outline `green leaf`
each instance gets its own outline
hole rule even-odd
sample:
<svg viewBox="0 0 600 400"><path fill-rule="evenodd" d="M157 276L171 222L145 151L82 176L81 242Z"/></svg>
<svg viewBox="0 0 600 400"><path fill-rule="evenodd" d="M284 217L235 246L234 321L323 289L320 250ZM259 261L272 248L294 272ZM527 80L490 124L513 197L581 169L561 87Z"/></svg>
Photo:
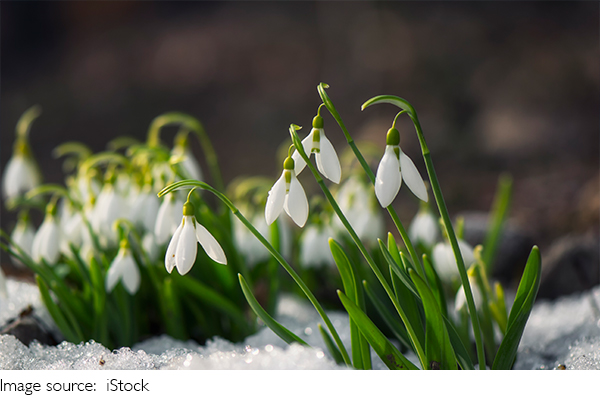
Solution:
<svg viewBox="0 0 600 400"><path fill-rule="evenodd" d="M334 360L338 364L345 364L343 357L341 353L335 344L333 340L327 331L326 331L319 322L318 326L319 332L320 332L326 346Z"/></svg>
<svg viewBox="0 0 600 400"><path fill-rule="evenodd" d="M407 359L385 336L360 308L353 303L344 293L338 290L337 293L343 305L351 318L355 321L361 332L365 337L369 343L388 368L395 370L402 369L415 370L419 369Z"/></svg>
<svg viewBox="0 0 600 400"><path fill-rule="evenodd" d="M516 357L518 346L537 295L539 288L541 273L541 257L538 247L534 246L530 254L508 318L507 330L498 350L492 366L493 370L502 369L511 369Z"/></svg>
<svg viewBox="0 0 600 400"><path fill-rule="evenodd" d="M340 273L342 280L344 291L349 298L363 310L365 309L364 300L364 296L358 283L352 266L347 255L339 244L334 239L330 238L329 244L332 255ZM360 332L354 321L350 320L351 343L353 366L357 369L370 369L370 353L368 343Z"/></svg>
<svg viewBox="0 0 600 400"><path fill-rule="evenodd" d="M363 281L363 285L366 293L371 302L379 313L396 338L407 348L412 348L412 343L404 326L394 313L389 310L384 303L373 291L368 285L367 281Z"/></svg>
<svg viewBox="0 0 600 400"><path fill-rule="evenodd" d="M425 282L414 269L410 269L409 273L418 290L422 300L425 313L426 323L426 336L425 343L427 362L427 369L457 369L456 357L450 341L443 317L435 297Z"/></svg>
<svg viewBox="0 0 600 400"><path fill-rule="evenodd" d="M447 317L447 305L443 289L442 283L437 273L431 264L427 256L424 253L423 258L423 263L426 275L430 285L430 287L444 317Z"/></svg>
<svg viewBox="0 0 600 400"><path fill-rule="evenodd" d="M493 269L493 265L495 258L505 219L506 219L510 205L512 193L512 178L507 175L503 175L499 178L498 187L495 195L491 217L491 223L484 242L483 251L483 259L489 272Z"/></svg>
<svg viewBox="0 0 600 400"><path fill-rule="evenodd" d="M379 238L378 241L381 251L384 256L390 267L396 275L402 282L414 295L414 296L419 297L419 295L414 284L404 268L399 266L388 250L383 242Z"/></svg>
<svg viewBox="0 0 600 400"><path fill-rule="evenodd" d="M303 345L311 347L307 343L275 320L266 312L255 298L242 275L238 274L240 285L245 296L250 306L256 314L270 329L287 343L290 344L297 342Z"/></svg>

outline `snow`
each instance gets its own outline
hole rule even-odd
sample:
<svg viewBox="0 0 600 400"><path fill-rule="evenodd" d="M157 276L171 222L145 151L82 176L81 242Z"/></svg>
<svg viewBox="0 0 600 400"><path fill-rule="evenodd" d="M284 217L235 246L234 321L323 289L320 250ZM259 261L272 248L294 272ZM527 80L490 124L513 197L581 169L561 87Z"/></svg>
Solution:
<svg viewBox="0 0 600 400"><path fill-rule="evenodd" d="M33 342L27 347L12 335L0 335L0 369L11 370L183 370L187 369L242 370L250 369L265 370L331 370L348 368L336 364L330 357L318 330L319 316L308 303L297 298L285 296L280 300L278 308L278 321L306 341L312 347L304 347L297 344L288 345L267 328L263 328L242 343L233 343L220 338L212 338L203 347L192 341L182 342L167 336L156 337L137 344L131 348L122 348L112 351L93 341L77 344L63 342L56 346L48 346ZM515 369L553 369L563 365L566 369L589 370L600 370L600 317L592 305L592 297L600 305L600 286L588 292L565 297L552 302L540 300L533 309L521 343ZM36 287L30 284L7 279L8 299L0 299L0 325L4 324L29 305L33 306L36 316L54 330L52 321L41 303ZM350 352L350 337L347 314L335 311L328 314L346 347ZM372 354L374 369L387 369L377 356ZM408 358L418 364L412 353Z"/></svg>

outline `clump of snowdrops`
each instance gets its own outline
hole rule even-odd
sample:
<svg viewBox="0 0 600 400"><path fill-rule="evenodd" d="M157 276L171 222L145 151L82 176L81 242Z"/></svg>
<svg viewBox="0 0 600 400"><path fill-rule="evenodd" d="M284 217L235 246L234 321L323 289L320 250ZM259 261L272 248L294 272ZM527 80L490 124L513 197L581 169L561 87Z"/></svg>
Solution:
<svg viewBox="0 0 600 400"><path fill-rule="evenodd" d="M453 228L416 111L406 100L392 95L376 96L363 104L362 109L385 102L398 108L386 136L386 148L374 174L368 161L353 140L322 84L317 87L321 100L308 135L301 139L299 125L289 125L290 140L278 180L260 177L240 178L224 188L215 154L199 121L187 115L174 112L157 117L151 124L146 144L123 138L112 141L107 152L94 155L81 143L68 143L57 147L57 155L66 157L73 169L64 186L40 184L36 174L21 172L32 179L8 195L10 207L24 209L11 236L3 232L3 247L16 261L34 270L43 300L66 338L73 341L95 339L111 345L125 345L159 329L177 338L222 336L236 341L256 330L255 319L247 311L247 304L261 321L288 343L308 344L274 319L277 297L282 290L294 290L306 296L324 322L319 327L330 354L338 363L359 369L371 369L371 348L390 369L510 369L539 286L541 263L538 247L533 247L511 308L507 309L502 286L489 278L510 197L510 179L501 177L485 243L474 248L462 240L461 220ZM321 303L323 287L338 293L334 303L344 308L350 316L351 348L347 350ZM425 181L412 160L400 147L400 133L395 126L399 118L411 118L418 137L427 174ZM406 230L392 204L403 185L414 194L420 210ZM323 107L332 115L347 140L350 156L340 157L325 133ZM17 127L17 142L14 156L31 171L37 170L29 151L22 151L33 118L26 113ZM211 176L205 180L189 148L189 135L194 133L202 145ZM298 177L305 170L310 171L323 194L308 197ZM161 127L174 124L180 128L171 151L159 142ZM28 221L27 210L45 204L45 219L35 235ZM386 210L396 230L384 232ZM4 184L10 181L11 160L5 173ZM410 351L416 355L416 365L405 356ZM282 266L288 277L279 275Z"/></svg>

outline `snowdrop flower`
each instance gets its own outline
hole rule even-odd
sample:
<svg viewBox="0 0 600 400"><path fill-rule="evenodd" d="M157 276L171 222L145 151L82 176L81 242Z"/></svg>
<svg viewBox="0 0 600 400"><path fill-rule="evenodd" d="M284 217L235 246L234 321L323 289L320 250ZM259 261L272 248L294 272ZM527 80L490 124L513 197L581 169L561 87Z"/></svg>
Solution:
<svg viewBox="0 0 600 400"><path fill-rule="evenodd" d="M181 223L174 234L168 246L165 258L165 267L170 274L175 266L181 275L187 274L192 267L195 261L197 253L197 243L199 242L210 258L219 263L226 264L227 260L223 250L219 244L206 228L197 222L194 215L194 206L188 200L183 207L183 217Z"/></svg>
<svg viewBox="0 0 600 400"><path fill-rule="evenodd" d="M93 229L97 232L103 246L114 246L117 242L117 232L113 229L113 225L116 220L127 215L127 204L125 200L115 189L113 183L107 183L100 193L96 201L91 221Z"/></svg>
<svg viewBox="0 0 600 400"><path fill-rule="evenodd" d="M21 249L27 256L31 257L32 253L32 249L35 233L29 219L29 215L26 213L24 213L19 216L19 219L11 235L11 240L17 248ZM22 262L18 258L11 257L13 263L17 266L24 266ZM15 248L14 251L18 252Z"/></svg>
<svg viewBox="0 0 600 400"><path fill-rule="evenodd" d="M147 183L137 194L134 198L131 204L131 212L130 219L135 225L144 230L153 231L155 227L157 216L159 211L160 203L158 198L153 190L152 185Z"/></svg>
<svg viewBox="0 0 600 400"><path fill-rule="evenodd" d="M166 195L158 210L154 230L154 238L157 244L160 245L166 244L176 231L182 217L182 209L184 204L182 200L176 197L174 191Z"/></svg>
<svg viewBox="0 0 600 400"><path fill-rule="evenodd" d="M267 199L265 210L265 217L268 225L272 224L279 216L283 209L299 227L304 227L308 216L308 202L303 187L297 179L294 169L295 163L293 157L288 157L284 162L284 169L280 177L273 186L269 192Z"/></svg>
<svg viewBox="0 0 600 400"><path fill-rule="evenodd" d="M443 243L439 243L433 248L432 256L435 268L438 275L443 282L449 283L458 278L459 274L458 268L452 248L450 244L445 242ZM467 243L461 239L458 239L459 248L466 268L468 268L475 262L474 249Z"/></svg>
<svg viewBox="0 0 600 400"><path fill-rule="evenodd" d="M82 231L84 227L82 214L74 209L73 205L65 200L62 201L60 212L60 224L61 234L60 249L62 253L68 256L72 256L71 245L75 247L80 247L82 243Z"/></svg>
<svg viewBox="0 0 600 400"><path fill-rule="evenodd" d="M315 153L315 158L318 170L328 179L336 184L340 182L341 176L341 168L338 156L333 146L325 134L323 127L323 119L319 114L313 118L313 127L310 133L302 142L302 144L305 152L309 157L311 153ZM297 150L292 156L295 163L295 174L298 175L306 167L306 163Z"/></svg>
<svg viewBox="0 0 600 400"><path fill-rule="evenodd" d="M384 228L384 223L383 216L379 211L372 187L364 182L356 176L352 176L343 183L338 192L336 197L340 208L361 241L372 243L376 241L382 235ZM341 221L336 215L334 220L337 228L346 233L346 231Z"/></svg>
<svg viewBox="0 0 600 400"><path fill-rule="evenodd" d="M476 280L473 269L469 269L468 273L468 277L469 283L473 296L475 307L479 310L483 304L483 297ZM456 294L455 301L455 309L457 313L461 311L467 304L466 299L466 295L462 284Z"/></svg>
<svg viewBox="0 0 600 400"><path fill-rule="evenodd" d="M132 255L128 241L124 238L121 242L119 252L111 264L107 272L105 284L107 293L110 293L115 287L119 280L122 282L126 290L133 296L139 289L141 279L139 270Z"/></svg>
<svg viewBox="0 0 600 400"><path fill-rule="evenodd" d="M300 243L300 261L302 266L306 268L318 268L327 265L334 265L335 263L329 245L329 238L331 238L335 235L330 225L311 225L303 232Z"/></svg>
<svg viewBox="0 0 600 400"><path fill-rule="evenodd" d="M411 159L405 154L404 154L399 146L400 139L398 130L393 127L388 130L386 141L386 148L377 170L375 185L375 193L382 207L387 208L395 198L400 188L403 179L411 191L422 201L427 202L428 198L426 187L417 169Z"/></svg>
<svg viewBox="0 0 600 400"><path fill-rule="evenodd" d="M56 217L56 206L52 201L47 208L45 219L35 235L32 245L32 257L35 262L40 262L42 259L51 265L55 264L58 260L60 254L59 250L60 238L60 227Z"/></svg>
<svg viewBox="0 0 600 400"><path fill-rule="evenodd" d="M41 183L41 177L39 171L35 162L31 155L29 145L23 140L18 139L16 143L13 155L9 160L5 168L3 179L3 194L6 199L13 199L18 197L37 186Z"/></svg>
<svg viewBox="0 0 600 400"><path fill-rule="evenodd" d="M146 232L142 239L142 247L148 256L149 260L153 262L157 260L159 255L159 248L156 242L154 234L151 232Z"/></svg>
<svg viewBox="0 0 600 400"><path fill-rule="evenodd" d="M421 208L409 226L409 236L411 240L416 243L419 243L428 248L433 247L436 242L438 237L439 225L437 220L428 208L422 206Z"/></svg>

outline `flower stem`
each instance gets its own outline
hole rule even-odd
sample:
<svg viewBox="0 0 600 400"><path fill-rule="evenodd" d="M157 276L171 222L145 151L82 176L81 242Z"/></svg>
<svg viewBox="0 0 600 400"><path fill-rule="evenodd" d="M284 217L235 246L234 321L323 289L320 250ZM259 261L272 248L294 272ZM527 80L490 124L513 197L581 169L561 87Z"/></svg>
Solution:
<svg viewBox="0 0 600 400"><path fill-rule="evenodd" d="M486 369L485 357L482 339L481 329L475 305L464 262L459 247L457 238L454 231L431 158L416 112L412 106L407 101L396 96L386 95L374 97L363 104L362 109L374 104L385 103L390 103L406 111L413 122L421 147L423 156L433 192L438 208L440 215L443 220L447 235L453 250L457 264L461 280L466 294L467 304L474 333L479 365L480 369Z"/></svg>

